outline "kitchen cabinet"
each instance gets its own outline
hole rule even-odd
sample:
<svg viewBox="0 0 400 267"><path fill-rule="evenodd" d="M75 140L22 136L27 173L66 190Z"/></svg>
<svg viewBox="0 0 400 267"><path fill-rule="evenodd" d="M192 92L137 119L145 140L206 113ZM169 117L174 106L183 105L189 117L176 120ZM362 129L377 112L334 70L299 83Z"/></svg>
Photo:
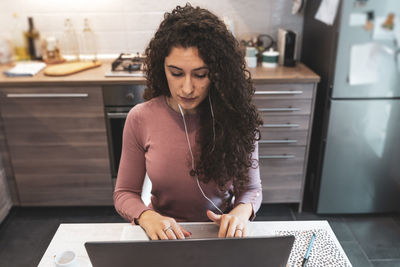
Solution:
<svg viewBox="0 0 400 267"><path fill-rule="evenodd" d="M0 223L2 222L7 215L12 205L11 198L9 193L8 188L6 181L5 175L2 169L1 168L1 162L0 165ZM1 157L0 159L1 161Z"/></svg>
<svg viewBox="0 0 400 267"><path fill-rule="evenodd" d="M25 86L0 88L0 109L6 135L9 156L12 164L15 183L18 193L19 202L20 206L107 205L112 205L112 188L111 181L101 86L59 86L43 85L41 86Z"/></svg>
<svg viewBox="0 0 400 267"><path fill-rule="evenodd" d="M301 211L303 197L305 174L307 161L314 101L317 80L314 82L304 82L300 79L289 82L275 83L260 82L255 84L256 91L252 101L257 107L261 115L264 122L261 128L261 139L259 142L259 159L260 173L262 181L263 195L263 203L298 203Z"/></svg>

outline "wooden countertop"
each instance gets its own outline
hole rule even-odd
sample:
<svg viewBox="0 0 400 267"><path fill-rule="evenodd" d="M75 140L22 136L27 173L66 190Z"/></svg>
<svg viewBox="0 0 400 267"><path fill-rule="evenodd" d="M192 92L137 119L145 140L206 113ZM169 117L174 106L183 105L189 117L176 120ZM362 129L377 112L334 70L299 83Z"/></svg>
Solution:
<svg viewBox="0 0 400 267"><path fill-rule="evenodd" d="M100 67L63 77L53 77L45 76L42 71L33 77L7 77L2 73L13 66L7 65L0 65L0 87L13 86L51 85L53 84L62 85L93 85L116 84L145 84L145 77L106 77L103 75L111 69L111 61L103 61L103 63ZM300 83L319 82L320 77L300 62L296 67L290 67L264 68L260 66L250 70L254 83L274 83L295 82Z"/></svg>

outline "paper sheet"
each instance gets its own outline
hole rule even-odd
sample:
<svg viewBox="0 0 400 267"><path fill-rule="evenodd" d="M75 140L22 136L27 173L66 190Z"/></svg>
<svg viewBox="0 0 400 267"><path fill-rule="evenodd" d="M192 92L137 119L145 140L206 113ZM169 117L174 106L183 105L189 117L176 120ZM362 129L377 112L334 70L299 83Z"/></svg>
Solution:
<svg viewBox="0 0 400 267"><path fill-rule="evenodd" d="M382 53L381 49L379 45L375 43L366 43L368 44L354 45L351 48L349 81L350 85L372 84L376 82L378 77L378 69L380 54Z"/></svg>
<svg viewBox="0 0 400 267"><path fill-rule="evenodd" d="M367 20L367 14L365 13L352 13L351 15L350 13L350 18L349 25L352 26L364 26L366 24Z"/></svg>
<svg viewBox="0 0 400 267"><path fill-rule="evenodd" d="M339 3L339 0L322 0L320 5L315 15L315 19L319 20L324 23L328 25L333 25L336 16Z"/></svg>

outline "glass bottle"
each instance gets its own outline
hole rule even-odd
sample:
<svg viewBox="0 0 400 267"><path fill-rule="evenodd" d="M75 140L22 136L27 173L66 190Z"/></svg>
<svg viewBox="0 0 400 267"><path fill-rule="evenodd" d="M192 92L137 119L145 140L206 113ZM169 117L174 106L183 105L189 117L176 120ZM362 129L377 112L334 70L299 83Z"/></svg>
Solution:
<svg viewBox="0 0 400 267"><path fill-rule="evenodd" d="M96 37L93 31L89 25L89 20L86 18L84 19L83 38L82 42L83 46L82 53L85 57L86 59L96 61L97 59L97 54Z"/></svg>
<svg viewBox="0 0 400 267"><path fill-rule="evenodd" d="M17 13L13 13L13 24L12 38L14 53L14 60L20 61L21 60L27 60L29 59L29 55L27 51L26 44L24 38L24 31L19 17Z"/></svg>
<svg viewBox="0 0 400 267"><path fill-rule="evenodd" d="M64 32L62 42L62 54L67 58L73 61L78 61L79 59L79 46L77 36L71 21L68 17L66 20L65 18L64 28Z"/></svg>
<svg viewBox="0 0 400 267"><path fill-rule="evenodd" d="M38 60L42 58L41 48L40 41L40 36L39 32L35 29L32 17L28 17L28 22L29 28L27 32L25 32L25 37L27 42L29 55L31 60Z"/></svg>

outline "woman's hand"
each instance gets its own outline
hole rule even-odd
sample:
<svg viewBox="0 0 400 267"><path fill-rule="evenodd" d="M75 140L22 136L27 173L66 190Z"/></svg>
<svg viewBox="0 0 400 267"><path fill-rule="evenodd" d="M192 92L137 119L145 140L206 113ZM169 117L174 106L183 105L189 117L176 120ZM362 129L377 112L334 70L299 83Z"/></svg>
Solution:
<svg viewBox="0 0 400 267"><path fill-rule="evenodd" d="M191 233L185 230L180 226L177 223L173 218L169 217L163 216L156 212L151 210L147 210L141 214L138 220L139 225L144 229L151 240L159 240L176 239L185 239L185 237L190 237Z"/></svg>
<svg viewBox="0 0 400 267"><path fill-rule="evenodd" d="M207 216L215 223L220 226L218 237L243 237L247 236L247 224L252 213L252 204L240 204L233 209L230 213L221 215L216 214L208 209L207 212Z"/></svg>

